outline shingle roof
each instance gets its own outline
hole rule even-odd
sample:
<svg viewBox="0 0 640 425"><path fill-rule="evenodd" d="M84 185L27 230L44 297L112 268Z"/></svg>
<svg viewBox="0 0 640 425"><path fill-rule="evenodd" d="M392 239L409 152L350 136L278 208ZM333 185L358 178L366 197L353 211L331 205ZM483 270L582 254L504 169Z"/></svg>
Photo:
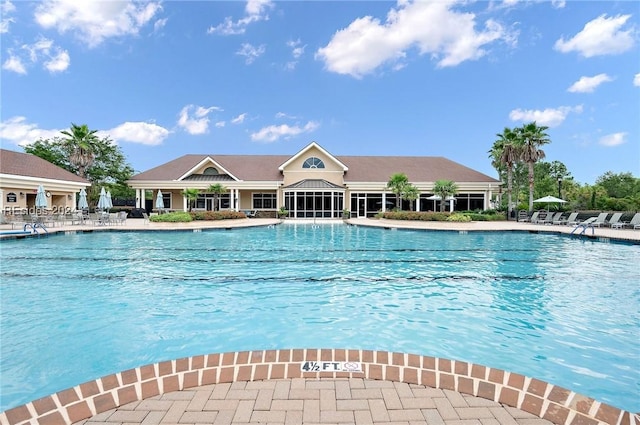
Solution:
<svg viewBox="0 0 640 425"><path fill-rule="evenodd" d="M80 177L37 156L30 154L8 150L0 149L0 174L32 177L79 183L90 183L85 179Z"/></svg>
<svg viewBox="0 0 640 425"><path fill-rule="evenodd" d="M345 182L386 182L393 173L405 173L411 182L431 182L441 179L451 180L455 182L498 182L498 180L443 157L376 156L337 156L335 157L349 168L344 178ZM282 176L278 170L279 166L287 161L291 157L286 155L206 155L188 154L132 177L131 181L148 181L177 180L207 157L211 158L240 180L247 181L277 181L282 180Z"/></svg>
<svg viewBox="0 0 640 425"><path fill-rule="evenodd" d="M283 188L288 189L344 189L343 187L336 185L325 180L319 179L305 179Z"/></svg>

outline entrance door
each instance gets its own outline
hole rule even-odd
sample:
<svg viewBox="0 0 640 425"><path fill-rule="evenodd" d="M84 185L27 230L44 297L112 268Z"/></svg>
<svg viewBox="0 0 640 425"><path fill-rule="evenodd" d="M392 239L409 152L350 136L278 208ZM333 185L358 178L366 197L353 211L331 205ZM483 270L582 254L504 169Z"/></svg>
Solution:
<svg viewBox="0 0 640 425"><path fill-rule="evenodd" d="M359 198L358 201L358 218L362 217L366 217L366 199L364 198Z"/></svg>

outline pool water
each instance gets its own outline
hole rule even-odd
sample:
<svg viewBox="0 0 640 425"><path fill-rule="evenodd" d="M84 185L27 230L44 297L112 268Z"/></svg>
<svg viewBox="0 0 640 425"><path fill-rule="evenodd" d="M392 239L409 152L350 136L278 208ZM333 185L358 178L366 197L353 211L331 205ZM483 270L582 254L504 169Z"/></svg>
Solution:
<svg viewBox="0 0 640 425"><path fill-rule="evenodd" d="M1 242L0 411L105 375L154 362L214 352L291 348L345 348L395 351L458 359L533 376L630 411L640 411L640 270L640 246L600 242L558 235L511 232L433 232L357 227L338 224L291 224L272 227L194 232L100 232Z"/></svg>

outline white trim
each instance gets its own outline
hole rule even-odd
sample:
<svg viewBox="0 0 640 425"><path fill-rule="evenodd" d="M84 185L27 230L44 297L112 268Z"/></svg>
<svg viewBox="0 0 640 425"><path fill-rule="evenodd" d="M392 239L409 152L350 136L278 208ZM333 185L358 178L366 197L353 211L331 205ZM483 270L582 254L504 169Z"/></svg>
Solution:
<svg viewBox="0 0 640 425"><path fill-rule="evenodd" d="M216 167L220 170L224 171L224 174L231 176L235 181L241 181L231 173L224 167L209 156L200 161L197 165L193 167L180 177L176 181L181 181L187 177L191 175L199 168L203 166L208 163L210 163Z"/></svg>
<svg viewBox="0 0 640 425"><path fill-rule="evenodd" d="M312 148L316 148L330 159L336 164L340 166L344 172L348 171L348 167L319 145L315 142L312 142L300 151L294 155L279 167L279 171L283 171L289 164L297 159Z"/></svg>

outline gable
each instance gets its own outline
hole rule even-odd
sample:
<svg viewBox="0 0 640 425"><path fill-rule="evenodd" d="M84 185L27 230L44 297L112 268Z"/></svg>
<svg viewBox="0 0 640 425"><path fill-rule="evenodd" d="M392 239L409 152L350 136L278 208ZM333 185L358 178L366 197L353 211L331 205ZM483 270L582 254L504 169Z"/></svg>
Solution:
<svg viewBox="0 0 640 425"><path fill-rule="evenodd" d="M280 166L279 169L284 172L293 171L312 170L317 171L346 172L349 168L315 142L312 142Z"/></svg>

